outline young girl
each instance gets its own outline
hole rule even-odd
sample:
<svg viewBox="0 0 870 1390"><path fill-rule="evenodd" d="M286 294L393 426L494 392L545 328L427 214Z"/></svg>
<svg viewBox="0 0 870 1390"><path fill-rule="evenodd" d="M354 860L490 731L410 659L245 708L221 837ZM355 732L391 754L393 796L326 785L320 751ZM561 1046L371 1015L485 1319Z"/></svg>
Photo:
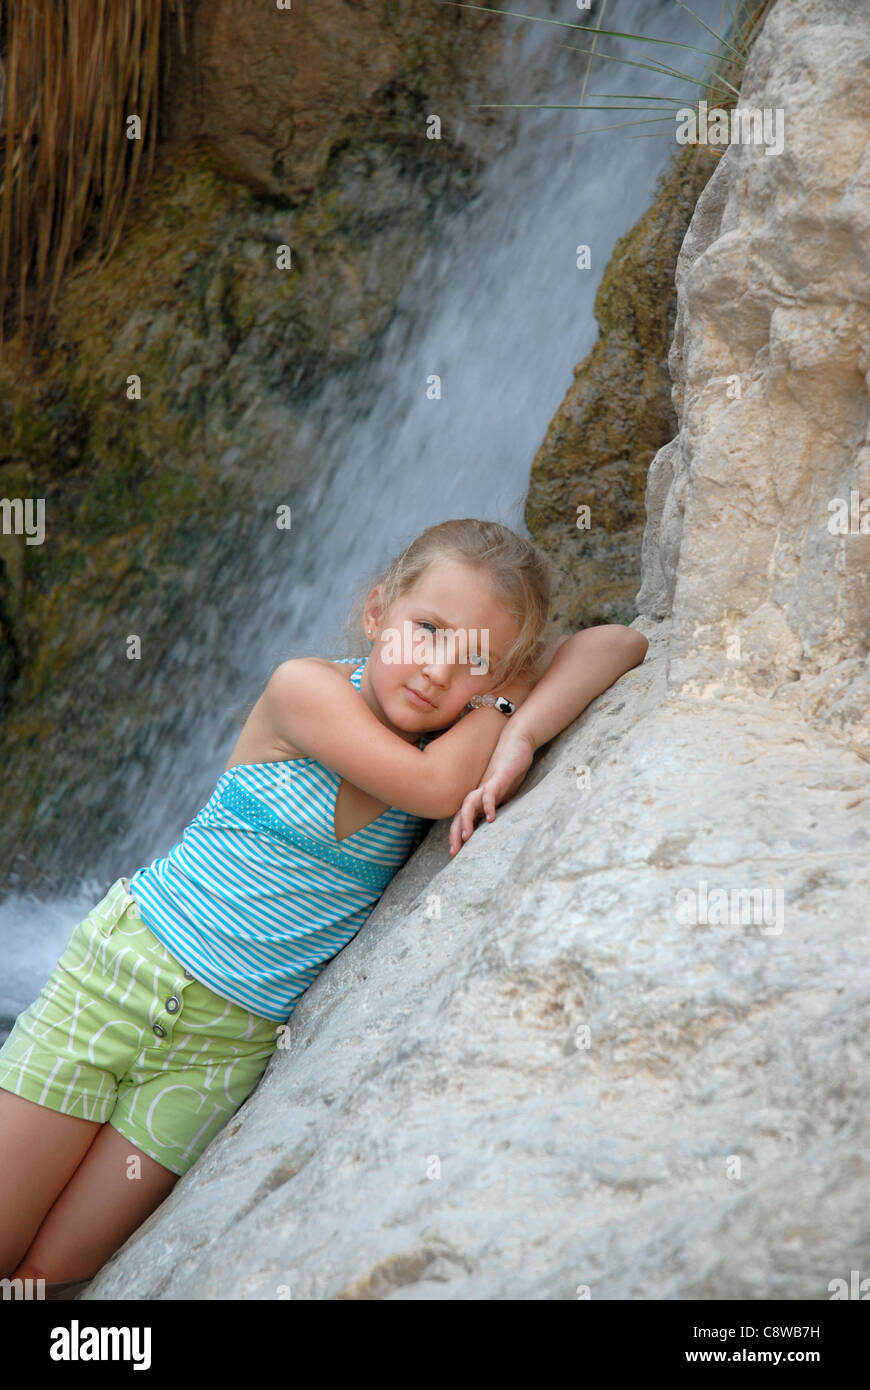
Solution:
<svg viewBox="0 0 870 1390"><path fill-rule="evenodd" d="M434 821L452 816L448 851L455 856L483 813L488 820L524 779L535 750L571 723L587 704L643 659L648 644L641 633L616 625L588 629L548 645L542 637L551 593L546 562L531 544L501 524L465 518L429 527L392 562L364 600L363 629L373 645L368 658L333 661L311 656L279 664L250 713L212 796L168 855L116 882L71 936L56 969L0 1050L0 1277L44 1279L48 1298L76 1293L160 1203L257 1085L298 999L327 963L359 930L386 886Z"/></svg>

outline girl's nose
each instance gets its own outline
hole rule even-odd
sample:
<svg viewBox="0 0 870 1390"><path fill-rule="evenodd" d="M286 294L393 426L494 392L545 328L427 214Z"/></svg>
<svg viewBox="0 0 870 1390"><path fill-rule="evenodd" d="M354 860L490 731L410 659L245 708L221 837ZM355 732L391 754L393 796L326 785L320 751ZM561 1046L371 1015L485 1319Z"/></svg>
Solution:
<svg viewBox="0 0 870 1390"><path fill-rule="evenodd" d="M430 662L423 661L421 670L434 684L443 685L449 682L453 664L445 659L439 661L434 659Z"/></svg>

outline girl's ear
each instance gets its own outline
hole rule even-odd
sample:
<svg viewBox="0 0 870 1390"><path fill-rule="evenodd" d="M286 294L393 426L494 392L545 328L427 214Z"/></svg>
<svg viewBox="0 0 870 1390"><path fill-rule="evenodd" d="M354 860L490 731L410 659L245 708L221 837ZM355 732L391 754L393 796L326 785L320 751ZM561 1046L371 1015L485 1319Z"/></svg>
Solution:
<svg viewBox="0 0 870 1390"><path fill-rule="evenodd" d="M373 630L380 626L381 607L380 586L376 585L370 592L365 602L363 613L363 624L367 635L373 635Z"/></svg>

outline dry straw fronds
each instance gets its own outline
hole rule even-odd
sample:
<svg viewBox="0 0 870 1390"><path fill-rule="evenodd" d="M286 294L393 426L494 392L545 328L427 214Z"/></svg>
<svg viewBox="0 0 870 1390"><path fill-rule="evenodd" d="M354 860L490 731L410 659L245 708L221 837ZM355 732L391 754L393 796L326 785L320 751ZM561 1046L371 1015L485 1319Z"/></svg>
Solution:
<svg viewBox="0 0 870 1390"><path fill-rule="evenodd" d="M184 49L184 0L0 0L0 343L29 327L34 340L53 308L65 270L86 234L93 239L91 269L106 262L117 245L144 160L147 174L153 169L160 85L161 27L165 12L177 12L181 45ZM140 116L142 139L127 138L127 118ZM89 220L98 203L100 224L90 232Z"/></svg>

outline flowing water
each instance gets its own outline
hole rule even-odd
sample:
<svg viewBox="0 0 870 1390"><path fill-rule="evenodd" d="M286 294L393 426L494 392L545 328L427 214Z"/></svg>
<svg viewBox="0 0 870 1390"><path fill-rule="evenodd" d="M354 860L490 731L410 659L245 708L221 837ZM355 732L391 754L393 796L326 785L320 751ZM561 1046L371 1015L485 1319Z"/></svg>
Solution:
<svg viewBox="0 0 870 1390"><path fill-rule="evenodd" d="M673 121L573 138L578 122L583 130L631 120L630 114L529 109L501 112L510 138L480 180L478 195L459 213L435 218L377 355L330 380L308 412L297 446L311 452L310 484L294 490L292 557L282 565L251 565L247 588L240 587L234 612L221 615L221 639L242 654L241 665L266 673L288 652L327 652L357 583L426 526L451 517L478 516L500 520L527 535L522 517L531 461L572 379L572 370L596 340L593 299L614 243L648 207L656 178L675 148ZM0 1041L48 976L75 923L85 916L112 880L167 852L214 787L238 732L222 714L213 716L210 734L194 741L180 728L176 746L160 750L134 833L100 849L101 863L114 863L109 875L87 872L76 891L50 902L15 894L0 904L0 944L4 966L0 995ZM587 58L560 45L588 48L592 36L505 15L501 77L508 102L577 103ZM674 0L609 0L603 25L711 47L713 40ZM597 60L585 95L605 92L670 93L691 101L695 89L645 71ZM643 59L651 52L673 66L700 73L706 60L673 48L645 49L614 40L600 40L601 50ZM584 24L594 23L598 10L528 0L516 9ZM723 0L699 0L691 8L721 31ZM591 246L591 270L577 269L576 247ZM429 399L426 381L436 373L441 379L441 399ZM468 109L464 137L473 143L474 109ZM221 703L221 668L217 662L213 675L218 707ZM490 100L484 81L479 100Z"/></svg>

